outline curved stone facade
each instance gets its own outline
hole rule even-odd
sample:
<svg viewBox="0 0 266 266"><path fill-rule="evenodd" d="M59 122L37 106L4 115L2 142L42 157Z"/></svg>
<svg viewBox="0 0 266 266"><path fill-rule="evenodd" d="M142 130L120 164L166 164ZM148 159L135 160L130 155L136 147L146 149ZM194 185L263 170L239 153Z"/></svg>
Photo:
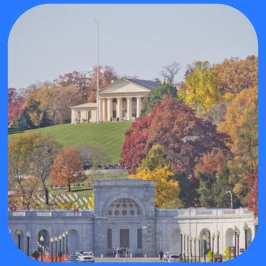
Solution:
<svg viewBox="0 0 266 266"><path fill-rule="evenodd" d="M245 248L245 232L242 226L247 225L247 240L249 245L254 237L255 233L253 213L246 209L206 209L202 208L180 209L156 209L154 202L155 185L153 181L124 179L126 180L106 180L96 181L94 185L94 211L80 211L76 214L72 211L23 211L9 212L9 229L14 242L18 244L17 230L21 229L22 233L20 237L20 247L22 251L27 252L27 239L26 234L30 233L30 253L37 249L40 235L44 236L44 244L46 252L50 253L50 245L49 241L51 237L57 237L68 230L68 247L69 253L79 249L93 251L97 257L102 254L106 256L111 255L114 247L127 247L133 256L158 256L159 250L181 253L181 247L190 248L187 244L190 240L194 251L195 239L206 234L207 238L206 244L208 248L212 243L212 234L220 233L219 244L219 249L222 254L227 247L234 246L235 236L234 231L236 226L240 231L239 240L239 248ZM217 251L217 238L214 242L214 250ZM184 234L188 235L194 239L184 239ZM199 242L203 247L203 239ZM181 246L181 231L183 236Z"/></svg>

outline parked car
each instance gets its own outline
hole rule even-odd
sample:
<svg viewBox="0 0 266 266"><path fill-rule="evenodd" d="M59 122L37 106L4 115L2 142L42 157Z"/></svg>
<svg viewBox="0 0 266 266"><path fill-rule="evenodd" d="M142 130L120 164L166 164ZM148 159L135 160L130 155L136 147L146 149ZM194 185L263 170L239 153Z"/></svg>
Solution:
<svg viewBox="0 0 266 266"><path fill-rule="evenodd" d="M172 253L171 251L166 251L163 256L163 259L167 261L169 257Z"/></svg>
<svg viewBox="0 0 266 266"><path fill-rule="evenodd" d="M74 252L70 255L75 255L80 256L85 252L81 250L78 250Z"/></svg>
<svg viewBox="0 0 266 266"><path fill-rule="evenodd" d="M80 258L76 255L70 255L66 260L66 262L78 262L78 258Z"/></svg>
<svg viewBox="0 0 266 266"><path fill-rule="evenodd" d="M95 262L95 260L94 256L92 252L85 252L80 256L79 257L79 262Z"/></svg>
<svg viewBox="0 0 266 266"><path fill-rule="evenodd" d="M179 262L180 260L180 259L179 255L175 254L171 254L168 259L168 262Z"/></svg>

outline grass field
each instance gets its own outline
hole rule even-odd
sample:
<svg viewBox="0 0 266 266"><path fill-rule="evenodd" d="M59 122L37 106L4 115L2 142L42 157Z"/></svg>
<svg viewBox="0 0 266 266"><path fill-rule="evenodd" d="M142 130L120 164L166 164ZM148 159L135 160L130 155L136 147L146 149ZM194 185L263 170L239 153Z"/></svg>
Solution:
<svg viewBox="0 0 266 266"><path fill-rule="evenodd" d="M57 141L62 144L64 148L81 144L94 144L98 146L108 153L112 163L118 163L124 140L124 133L130 126L132 122L115 122L111 123L102 123L98 124L94 123L84 124L69 124L59 125L37 129L29 130L23 132L9 131L9 139L15 138L17 136L23 134L28 134L32 132L47 134L54 136Z"/></svg>

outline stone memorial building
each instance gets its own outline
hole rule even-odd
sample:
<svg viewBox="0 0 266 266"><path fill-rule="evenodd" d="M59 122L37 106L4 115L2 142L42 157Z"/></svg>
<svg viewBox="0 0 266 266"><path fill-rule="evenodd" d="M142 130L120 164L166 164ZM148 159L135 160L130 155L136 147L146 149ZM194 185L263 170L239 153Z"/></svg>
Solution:
<svg viewBox="0 0 266 266"><path fill-rule="evenodd" d="M207 250L212 243L212 235L215 234L215 251L217 247L217 234L221 236L218 240L221 255L227 247L234 246L236 233L238 229L239 241L239 249L245 248L245 235L246 233L248 246L253 239L255 233L253 213L246 209L210 209L200 208L178 209L157 209L154 202L155 188L154 181L122 179L124 180L108 180L94 181L94 210L80 211L76 213L72 211L35 211L19 211L9 212L9 229L15 243L20 245L20 249L26 253L27 245L27 233L30 238L30 253L37 249L39 238L43 235L45 251L49 254L51 245L50 239L68 232L68 249L69 253L79 250L93 251L96 256L111 256L113 248L121 247L128 248L130 253L134 256L142 256L157 257L160 250L181 253L181 234L190 236L194 246L194 238L200 238L200 243L203 247L203 237L205 235ZM18 240L17 233L19 229L21 233Z"/></svg>

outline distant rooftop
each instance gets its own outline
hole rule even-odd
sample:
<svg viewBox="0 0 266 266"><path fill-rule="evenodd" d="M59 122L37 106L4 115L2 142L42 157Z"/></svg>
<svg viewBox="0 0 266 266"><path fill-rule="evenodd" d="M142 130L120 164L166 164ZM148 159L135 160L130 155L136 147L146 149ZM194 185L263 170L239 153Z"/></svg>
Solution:
<svg viewBox="0 0 266 266"><path fill-rule="evenodd" d="M135 79L131 79L125 78L125 80L127 80L138 85L146 88L150 90L153 90L161 86L161 84L159 82L148 80Z"/></svg>

